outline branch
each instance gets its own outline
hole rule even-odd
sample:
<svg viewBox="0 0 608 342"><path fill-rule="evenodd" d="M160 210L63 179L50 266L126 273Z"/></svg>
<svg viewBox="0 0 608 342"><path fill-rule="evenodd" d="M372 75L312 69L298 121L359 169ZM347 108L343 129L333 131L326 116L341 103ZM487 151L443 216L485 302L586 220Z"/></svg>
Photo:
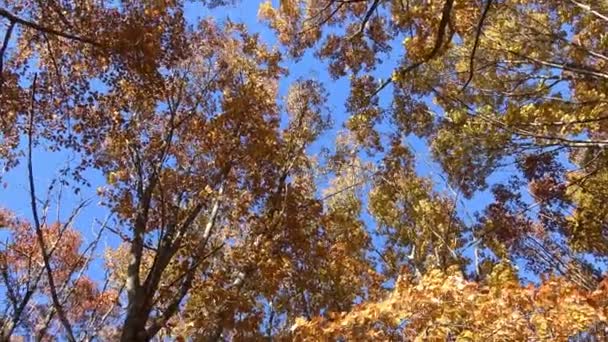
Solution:
<svg viewBox="0 0 608 342"><path fill-rule="evenodd" d="M444 43L445 31L449 23L450 19L451 11L453 6L454 0L446 0L442 12L442 16L440 21L436 40L433 49L420 61L414 63L405 68L396 71L402 76L417 68L426 62L431 60L436 57L437 54ZM377 90L372 93L370 97L372 97L376 95L392 82L393 82L393 78L389 78L381 84Z"/></svg>
<svg viewBox="0 0 608 342"><path fill-rule="evenodd" d="M476 50L477 50L480 38L482 32L483 24L487 16L487 14L492 3L492 0L487 0L487 1L482 13L477 27L475 39L472 51L470 57L469 76L467 80L461 89L463 92L472 80L474 76L474 62Z"/></svg>
<svg viewBox="0 0 608 342"><path fill-rule="evenodd" d="M120 298L125 286L124 282L119 289L117 293L116 299L114 302L102 316L98 323L96 320L98 318L95 316L91 316L92 320L89 326L98 327L94 331L91 337L92 338L86 341L95 341L98 333L102 330L101 328L114 310L118 305L120 308ZM86 332L83 341L87 339Z"/></svg>
<svg viewBox="0 0 608 342"><path fill-rule="evenodd" d="M125 287L127 292L129 312L134 309L138 310L142 300L143 299L141 289L140 269L144 246L144 236L146 229L152 197L152 193L158 181L157 177L151 179L145 189L143 187L143 179L141 175L138 184L138 194L140 202L137 209L137 214L135 219L135 223L133 227L133 237L129 252L131 259L127 268L127 278ZM141 169L141 162L137 167Z"/></svg>
<svg viewBox="0 0 608 342"><path fill-rule="evenodd" d="M160 151L158 164L154 166L147 185L144 190L144 179L142 167L142 162L137 149L133 146L130 147L135 158L134 164L138 172L138 178L137 191L140 202L138 208L131 243L130 253L132 258L128 266L128 274L126 286L129 303L129 307L134 306L139 310L140 303L143 298L136 298L140 293L141 287L140 268L143 250L146 246L144 238L153 192L160 180L160 175L162 167L172 142L176 127L175 120L177 107L171 110L169 122L170 127L165 137ZM154 261L152 269L148 275L144 287L150 286L150 276L154 274L156 264L163 251L159 245ZM173 256L170 254L169 259Z"/></svg>
<svg viewBox="0 0 608 342"><path fill-rule="evenodd" d="M17 297L10 280L9 278L8 271L8 266L5 260L1 260L3 261L0 261L0 271L4 280L6 288L7 288L7 293L10 303L12 306L14 311L16 311L18 307L17 301L18 303Z"/></svg>
<svg viewBox="0 0 608 342"><path fill-rule="evenodd" d="M223 242L212 249L209 253L205 254L201 257L195 258L197 262L192 262L189 266L187 270L183 272L176 278L164 288L173 288L180 282L189 274L194 271L205 261L209 258L213 256L218 252L225 246L225 242ZM162 297L157 297L151 305L154 305L158 304ZM152 323L151 326L155 324L156 323ZM166 310L162 311L165 312Z"/></svg>
<svg viewBox="0 0 608 342"><path fill-rule="evenodd" d="M604 15L597 11L592 9L590 5L586 5L575 0L569 0L578 7L589 12L595 16L605 21L608 21L608 16Z"/></svg>
<svg viewBox="0 0 608 342"><path fill-rule="evenodd" d="M575 73L606 79L608 79L608 74L601 71L584 65L580 65L572 63L562 63L554 61L548 61L539 59L524 55L512 50L508 50L508 52L514 55L528 60L537 64L554 68Z"/></svg>
<svg viewBox="0 0 608 342"><path fill-rule="evenodd" d="M425 57L425 60L429 60L435 57L435 56L439 51L444 42L443 42L445 34L446 27L447 27L450 20L451 11L452 9L454 0L446 0L442 12L442 16L439 25L437 36L433 50Z"/></svg>
<svg viewBox="0 0 608 342"><path fill-rule="evenodd" d="M367 11L363 20L360 25L359 29L354 34L347 38L349 40L355 37L357 37L364 33L365 27L366 29L367 24L374 12L380 4L380 0L374 0L374 1L370 7Z"/></svg>
<svg viewBox="0 0 608 342"><path fill-rule="evenodd" d="M38 214L36 199L36 195L34 182L32 153L33 145L33 119L37 77L37 74L35 74L32 86L31 105L28 134L28 151L27 162L31 207L38 242L41 252L45 269L47 274L50 292L53 304L62 325L66 331L68 341L72 342L76 342L71 326L64 312L61 304L59 300L55 283L50 259L44 239L42 228ZM1 9L0 14L2 14Z"/></svg>
<svg viewBox="0 0 608 342"><path fill-rule="evenodd" d="M319 23L315 24L319 27L320 27L326 24L345 4L346 3L340 2L332 12L322 20ZM301 35L309 31L314 29L315 25L311 25L311 26L305 29L301 30L298 34ZM318 12L315 16L315 17L320 14L326 9L328 9L331 4L334 2L330 2L324 9ZM309 20L307 18L307 20L305 22Z"/></svg>
<svg viewBox="0 0 608 342"><path fill-rule="evenodd" d="M205 249L210 237L216 222L219 210L220 200L224 190L224 185L222 184L219 189L218 194L215 200L208 220L203 234L203 244L200 249L204 250Z"/></svg>
<svg viewBox="0 0 608 342"><path fill-rule="evenodd" d="M55 13L63 24L67 27L71 29L75 28L74 27L67 19L63 13L59 5L60 4L57 4L56 0L47 0L47 6L51 8ZM38 5L42 8L43 8L45 4L42 0L37 0Z"/></svg>
<svg viewBox="0 0 608 342"><path fill-rule="evenodd" d="M95 41L87 38L78 36L73 34L60 31L41 25L37 23L26 20L15 15L7 11L6 9L0 8L0 16L7 18L11 22L20 24L38 31L61 37L72 40L91 45L97 47L102 47L102 45Z"/></svg>
<svg viewBox="0 0 608 342"><path fill-rule="evenodd" d="M220 203L224 188L223 181L219 189L218 194L212 206L198 249L191 266L186 271L179 279L185 276L185 278L181 285L178 293L174 299L163 312L162 316L156 319L151 325L147 332L147 336L155 336L158 332L177 311L183 299L187 294L192 286L195 274L195 270L206 257L202 256L214 228L218 216ZM153 292L157 287L161 276L167 264L181 245L181 241L185 233L192 224L202 209L202 206L197 206L198 210L196 209L186 218L185 222L181 224L178 235L168 251L168 259L163 263L161 259L155 266L159 266L157 272L157 277L152 277L156 272L151 271L145 283L148 287L148 292Z"/></svg>
<svg viewBox="0 0 608 342"><path fill-rule="evenodd" d="M1 48L0 49L0 97L2 96L3 90L3 85L4 81L3 70L4 55L8 46L13 29L14 29L15 23L14 21L10 21L10 23L4 37L3 43Z"/></svg>
<svg viewBox="0 0 608 342"><path fill-rule="evenodd" d="M126 234L115 228L109 227L105 228L114 234L120 239L124 242L131 244L133 243L133 240L128 236ZM158 250L158 248L148 245L150 244L144 243L143 248L153 252L156 253Z"/></svg>
<svg viewBox="0 0 608 342"><path fill-rule="evenodd" d="M109 215L104 222L95 239L84 249L77 262L75 262L68 274L59 291L59 295L63 296L62 305L66 304L70 297L73 293L79 280L83 277L85 271L89 266L95 252L98 244L102 236L102 234L107 225L107 223L111 216ZM47 315L44 326L42 328L39 332L38 337L39 340L43 340L47 330L48 329L57 310L51 310ZM75 279L72 281L72 276L80 269ZM71 282L74 286L67 288ZM90 254L85 258L86 253ZM84 259L82 264L79 262Z"/></svg>
<svg viewBox="0 0 608 342"><path fill-rule="evenodd" d="M554 145L564 146L575 148L587 148L596 147L603 148L608 146L608 140L586 140L572 139L564 137L540 134L523 129L516 126L514 127L510 126L503 122L497 119L475 111L475 110L461 99L452 97L447 97L447 99L454 101L463 106L468 116L480 118L488 123L500 128L511 134L522 137L541 140L552 141ZM437 90L433 90L436 95L442 98L444 98ZM547 144L542 146L546 147L553 145Z"/></svg>
<svg viewBox="0 0 608 342"><path fill-rule="evenodd" d="M174 300L167 308L158 319L157 318L147 331L146 335L149 337L155 336L161 328L162 329L179 308L181 302L191 288L195 273L197 273L192 271L187 274L186 278L182 284L176 298Z"/></svg>
<svg viewBox="0 0 608 342"><path fill-rule="evenodd" d="M34 277L30 275L32 267L31 264L27 266L28 274L26 285L26 292L22 297L19 304L14 310L10 324L7 329L5 324L2 334L6 337L12 336L13 331L17 328L24 310L25 310L30 300L38 288L38 285L45 270L41 268ZM63 226L60 230L57 238L48 252L49 258L53 256L60 243L64 233L75 216L74 214L73 214ZM75 209L74 213L79 211L82 207L84 202ZM29 257L31 262L31 255L23 252L19 252L24 256ZM26 315L30 314L32 310L30 309Z"/></svg>
<svg viewBox="0 0 608 342"><path fill-rule="evenodd" d="M272 333L274 325L274 321L275 311L272 304L272 300L269 304L270 314L270 316L268 321L268 325L266 331L267 337L269 341L272 341L273 339Z"/></svg>
<svg viewBox="0 0 608 342"><path fill-rule="evenodd" d="M167 307L163 312L161 316L154 320L154 321L148 329L147 336L151 337L156 335L160 329L162 329L170 319L174 316L183 300L192 286L196 270L203 262L216 253L224 246L224 242L207 254L196 258L197 260L193 261L189 268L179 277L170 284L167 288L172 288L176 283L185 277L185 279L180 288L180 291L175 299Z"/></svg>

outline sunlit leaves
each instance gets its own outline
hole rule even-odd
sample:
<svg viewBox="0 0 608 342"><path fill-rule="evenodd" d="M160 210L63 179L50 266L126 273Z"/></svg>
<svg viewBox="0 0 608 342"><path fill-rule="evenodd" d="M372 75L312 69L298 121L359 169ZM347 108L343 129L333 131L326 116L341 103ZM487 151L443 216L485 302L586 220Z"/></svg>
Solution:
<svg viewBox="0 0 608 342"><path fill-rule="evenodd" d="M418 281L413 282L403 279L397 283L394 290L382 301L363 304L348 313L339 314L330 320L316 318L308 322L300 321L293 326L294 334L304 340L328 338L364 339L369 338L427 340L453 338L459 341L480 341L495 338L510 340L526 339L565 339L587 329L592 324L599 320L605 320L604 308L588 302L585 294L560 278L548 278L539 288L522 287L507 265L495 269L486 284L478 284L467 281L456 271L442 272L438 270L431 270Z"/></svg>

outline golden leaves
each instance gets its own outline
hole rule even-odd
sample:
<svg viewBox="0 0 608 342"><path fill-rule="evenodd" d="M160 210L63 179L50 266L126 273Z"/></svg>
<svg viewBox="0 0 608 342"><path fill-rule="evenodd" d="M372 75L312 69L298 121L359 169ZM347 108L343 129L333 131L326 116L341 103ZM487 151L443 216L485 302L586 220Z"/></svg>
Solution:
<svg viewBox="0 0 608 342"><path fill-rule="evenodd" d="M450 275L438 270L431 270L416 283L400 282L387 298L379 302L361 305L349 313L340 315L332 320L315 319L308 321L299 319L292 328L294 335L305 340L313 336L317 338L338 337L353 339L375 336L390 336L415 340L444 339L450 336L462 341L480 341L495 338L512 340L546 338L562 340L588 328L593 323L606 319L600 307L591 305L585 300L586 294L576 289L562 278L551 278L535 289L520 286L508 275L508 267L496 271L490 276L498 281L481 286L463 279L461 275Z"/></svg>

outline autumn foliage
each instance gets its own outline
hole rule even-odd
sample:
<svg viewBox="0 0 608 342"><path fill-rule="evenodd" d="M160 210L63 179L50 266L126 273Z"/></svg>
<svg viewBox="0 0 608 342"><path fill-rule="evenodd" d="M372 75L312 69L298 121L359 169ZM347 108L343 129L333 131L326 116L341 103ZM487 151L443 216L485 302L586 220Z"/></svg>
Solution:
<svg viewBox="0 0 608 342"><path fill-rule="evenodd" d="M230 15L232 9L252 4L234 0L84 1L0 0L0 162L4 179L20 179L26 190L4 183L11 199L0 209L0 340L135 341L168 340L439 341L600 341L608 338L608 90L608 2L585 0L289 0L257 2L259 25L248 25ZM49 158L69 159L49 185L40 179ZM88 230L82 212L86 209L99 214ZM348 84L348 94L342 104L336 84Z"/></svg>

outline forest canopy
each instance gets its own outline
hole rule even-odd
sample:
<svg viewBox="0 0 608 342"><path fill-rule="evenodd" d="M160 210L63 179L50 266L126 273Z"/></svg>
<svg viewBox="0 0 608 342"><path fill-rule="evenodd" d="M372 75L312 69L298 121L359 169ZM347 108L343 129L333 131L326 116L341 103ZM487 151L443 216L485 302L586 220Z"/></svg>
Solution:
<svg viewBox="0 0 608 342"><path fill-rule="evenodd" d="M608 2L592 0L283 0L279 1L185 0L0 0L0 181L3 185L0 203L0 341L292 341L601 341L608 338L608 32Z"/></svg>

